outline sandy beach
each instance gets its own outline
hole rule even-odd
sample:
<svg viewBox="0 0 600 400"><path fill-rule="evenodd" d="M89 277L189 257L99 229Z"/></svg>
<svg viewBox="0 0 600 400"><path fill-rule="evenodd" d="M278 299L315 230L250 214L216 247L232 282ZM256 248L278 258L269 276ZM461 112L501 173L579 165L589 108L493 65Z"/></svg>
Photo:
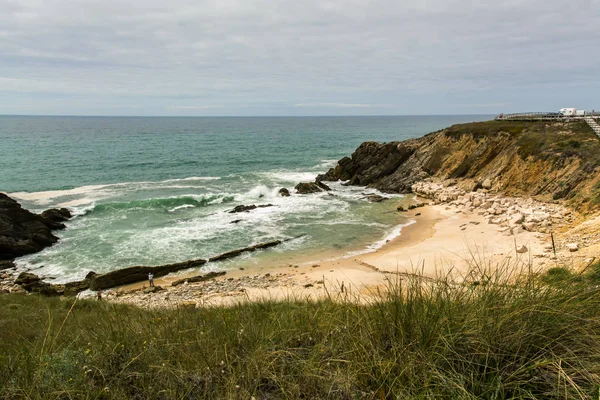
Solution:
<svg viewBox="0 0 600 400"><path fill-rule="evenodd" d="M557 258L547 252L551 241L550 234L520 230L515 234L507 234L507 230L491 222L488 216L451 203L443 203L414 209L406 212L408 218L417 222L402 228L401 234L376 251L352 256L342 255L324 260L300 260L294 264L228 271L226 275L206 282L188 283L173 287L171 283L186 276L168 277L156 280L156 284L165 290L153 293L144 293L147 283L130 285L108 293L104 296L111 301L122 303L131 303L147 307L160 307L230 305L240 301L272 300L291 298L302 300L328 298L368 301L374 299L386 290L390 281L406 274L419 274L431 278L449 273L456 279L466 279L465 274L474 268L507 268L512 271L527 269L537 271L567 261L583 262L586 257L584 250L575 255L559 250Z"/></svg>

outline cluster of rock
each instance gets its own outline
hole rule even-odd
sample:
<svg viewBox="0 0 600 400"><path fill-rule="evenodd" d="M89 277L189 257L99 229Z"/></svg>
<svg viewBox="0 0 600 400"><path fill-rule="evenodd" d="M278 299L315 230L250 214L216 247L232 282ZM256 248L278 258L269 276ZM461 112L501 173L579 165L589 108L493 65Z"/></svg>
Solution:
<svg viewBox="0 0 600 400"><path fill-rule="evenodd" d="M204 279L198 282L192 283L191 278L183 279L184 282L180 283L166 290L150 291L144 288L127 292L114 291L106 293L103 297L112 302L132 304L144 307L160 307L164 308L177 307L196 307L216 296L222 297L243 296L249 288L264 289L282 287L292 287L298 285L291 275L283 273L273 274L268 273L263 275L246 276L238 278L230 278L217 280L213 279Z"/></svg>
<svg viewBox="0 0 600 400"><path fill-rule="evenodd" d="M460 210L476 213L487 218L489 223L499 225L499 231L509 235L517 234L523 231L549 233L556 227L572 221L574 217L571 211L560 205L556 204L541 203L531 199L522 199L503 196L491 193L483 187L475 191L467 191L454 185L455 181L440 182L425 181L412 184L412 190L416 195L433 200L435 204L446 204L456 207Z"/></svg>
<svg viewBox="0 0 600 400"><path fill-rule="evenodd" d="M295 186L295 188L298 194L306 194L319 193L325 191L331 191L331 188L319 180L314 181L316 182L302 182Z"/></svg>
<svg viewBox="0 0 600 400"><path fill-rule="evenodd" d="M15 276L13 271L5 270L0 272L0 294L13 293L19 293L23 294L27 292L19 285L15 283Z"/></svg>

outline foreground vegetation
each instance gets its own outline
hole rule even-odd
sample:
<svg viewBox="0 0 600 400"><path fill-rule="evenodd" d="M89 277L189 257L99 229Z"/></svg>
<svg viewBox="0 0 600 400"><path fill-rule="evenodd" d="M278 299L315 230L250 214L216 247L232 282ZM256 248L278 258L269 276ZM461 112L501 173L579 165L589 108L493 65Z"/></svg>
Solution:
<svg viewBox="0 0 600 400"><path fill-rule="evenodd" d="M475 270L466 284L456 284L449 278L433 281L407 276L394 283L383 301L362 306L348 299L273 302L268 301L225 308L162 310L150 311L103 302L50 299L34 296L0 295L0 398L181 399L214 398L234 399L363 398L385 399L408 398L598 398L600 391L600 290L595 286L600 280L600 267L592 266L582 275L558 268L540 277L528 274L518 277Z"/></svg>

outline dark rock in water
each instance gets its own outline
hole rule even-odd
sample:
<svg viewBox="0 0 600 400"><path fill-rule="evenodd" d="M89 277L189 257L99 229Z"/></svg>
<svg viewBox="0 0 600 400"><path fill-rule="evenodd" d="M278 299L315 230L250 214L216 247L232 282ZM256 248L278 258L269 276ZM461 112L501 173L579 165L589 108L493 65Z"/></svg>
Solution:
<svg viewBox="0 0 600 400"><path fill-rule="evenodd" d="M50 209L43 212L40 215L45 221L46 224L53 229L64 229L65 227L64 222L69 220L72 216L71 212L65 208L59 209Z"/></svg>
<svg viewBox="0 0 600 400"><path fill-rule="evenodd" d="M295 186L297 193L301 194L305 194L318 193L324 191L331 191L330 187L318 180L314 182L302 182Z"/></svg>
<svg viewBox="0 0 600 400"><path fill-rule="evenodd" d="M414 204L412 204L408 206L408 210L413 210L417 208L418 207Z"/></svg>
<svg viewBox="0 0 600 400"><path fill-rule="evenodd" d="M205 259L197 259L184 262L159 266L134 266L102 274L94 275L90 280L90 290L101 290L147 280L150 272L157 278L180 270L198 267L206 263Z"/></svg>
<svg viewBox="0 0 600 400"><path fill-rule="evenodd" d="M190 283L201 282L209 280L214 279L217 277L225 275L227 273L224 271L220 272L210 272L206 274L202 275L199 275L191 277L178 280L172 283L172 286L177 286L186 282Z"/></svg>
<svg viewBox="0 0 600 400"><path fill-rule="evenodd" d="M273 207L273 204L266 204L262 205L247 205L249 206L243 205L239 205L237 206L232 210L228 212L231 213L248 212L257 208L260 208Z"/></svg>
<svg viewBox="0 0 600 400"><path fill-rule="evenodd" d="M209 259L210 262L219 261L239 256L243 253L248 252L252 252L259 249L263 249L276 246L282 243L281 239L276 241L268 242L259 244L236 250L224 253Z"/></svg>
<svg viewBox="0 0 600 400"><path fill-rule="evenodd" d="M10 260L28 254L37 252L57 242L58 238L51 233L53 229L63 229L65 225L57 221L58 215L66 215L60 210L49 210L45 212L46 217L40 216L22 208L20 204L3 193L0 193L0 260Z"/></svg>
<svg viewBox="0 0 600 400"><path fill-rule="evenodd" d="M289 197L290 195L290 193L288 189L286 188L281 188L279 191L279 195L283 197Z"/></svg>
<svg viewBox="0 0 600 400"><path fill-rule="evenodd" d="M228 252L216 256L209 259L209 262L219 261L231 258L236 257L246 252L251 252L262 249L265 249L276 246L282 243L286 242L306 236L304 234L291 238L287 239L261 243L259 244Z"/></svg>
<svg viewBox="0 0 600 400"><path fill-rule="evenodd" d="M318 193L323 191L316 183L312 182L302 182L295 186L297 193L301 194L305 194Z"/></svg>
<svg viewBox="0 0 600 400"><path fill-rule="evenodd" d="M16 266L12 260L0 260L0 270L15 268Z"/></svg>
<svg viewBox="0 0 600 400"><path fill-rule="evenodd" d="M379 195L375 194L374 194L370 194L366 196L366 199L370 202L374 202L378 203L388 199L390 198Z"/></svg>
<svg viewBox="0 0 600 400"><path fill-rule="evenodd" d="M319 180L316 180L315 183L322 189L326 191L331 191L331 189L330 187Z"/></svg>
<svg viewBox="0 0 600 400"><path fill-rule="evenodd" d="M398 206L397 209L398 212L406 212L407 210L402 206Z"/></svg>
<svg viewBox="0 0 600 400"><path fill-rule="evenodd" d="M242 221L241 219L239 219L229 222L232 224L236 224Z"/></svg>

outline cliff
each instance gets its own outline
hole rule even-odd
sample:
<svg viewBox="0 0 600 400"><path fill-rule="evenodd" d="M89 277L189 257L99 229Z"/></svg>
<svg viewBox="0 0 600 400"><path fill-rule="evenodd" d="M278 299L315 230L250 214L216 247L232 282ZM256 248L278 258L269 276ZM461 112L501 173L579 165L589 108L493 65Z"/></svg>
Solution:
<svg viewBox="0 0 600 400"><path fill-rule="evenodd" d="M456 125L420 138L388 143L364 142L352 155L339 161L337 166L316 178L325 181L344 180L347 184L366 186L393 193L410 193L412 184L429 178L456 179L458 185L468 190L474 190L485 184L486 188L503 192L511 196L531 196L541 201L567 200L571 206L583 210L595 209L600 203L600 140L583 121L571 122L544 122L489 121Z"/></svg>

